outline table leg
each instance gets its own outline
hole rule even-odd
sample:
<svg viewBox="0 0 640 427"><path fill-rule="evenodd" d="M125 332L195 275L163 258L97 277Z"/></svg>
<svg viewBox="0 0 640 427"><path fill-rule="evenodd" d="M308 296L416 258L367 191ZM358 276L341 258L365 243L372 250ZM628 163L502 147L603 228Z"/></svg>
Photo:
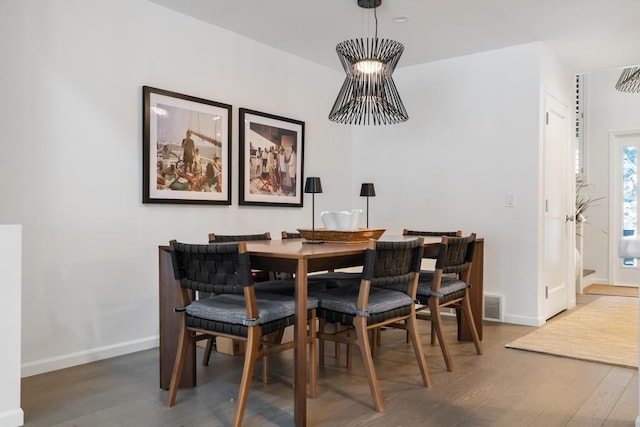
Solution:
<svg viewBox="0 0 640 427"><path fill-rule="evenodd" d="M306 418L307 420L306 407L307 373L307 330L306 326L307 320L307 277L308 263L306 259L299 259L297 263L296 282L296 322L294 328L295 349L294 354L295 363L294 374L294 417L296 426L306 426Z"/></svg>
<svg viewBox="0 0 640 427"><path fill-rule="evenodd" d="M159 329L160 335L159 352L160 388L169 390L173 367L177 351L181 317L173 309L182 305L179 295L179 286L174 277L171 257L168 247L159 247ZM195 344L191 343L187 351L182 377L179 388L196 387L196 356Z"/></svg>

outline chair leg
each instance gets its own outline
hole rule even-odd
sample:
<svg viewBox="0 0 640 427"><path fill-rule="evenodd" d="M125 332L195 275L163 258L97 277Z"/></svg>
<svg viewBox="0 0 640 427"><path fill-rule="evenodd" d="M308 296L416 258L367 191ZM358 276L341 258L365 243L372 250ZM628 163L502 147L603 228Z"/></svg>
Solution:
<svg viewBox="0 0 640 427"><path fill-rule="evenodd" d="M263 384L269 384L269 356L264 356L262 362L262 380ZM267 336L263 337L264 341L275 344L281 343L282 338L285 330L281 330L273 333Z"/></svg>
<svg viewBox="0 0 640 427"><path fill-rule="evenodd" d="M263 384L268 384L269 382L269 356L264 356L262 359L262 380Z"/></svg>
<svg viewBox="0 0 640 427"><path fill-rule="evenodd" d="M346 348L346 366L348 370L352 369L352 345L350 344L345 344ZM347 332L347 336L351 336L351 332Z"/></svg>
<svg viewBox="0 0 640 427"><path fill-rule="evenodd" d="M427 363L422 346L416 317L411 317L405 320L405 326L412 343L422 377L423 383L426 387L431 387L431 379Z"/></svg>
<svg viewBox="0 0 640 427"><path fill-rule="evenodd" d="M432 325L435 329L444 359L446 364L447 370L451 372L454 368L454 364L450 354L446 340L444 334L440 309L437 298L433 297L429 299L429 303L431 312Z"/></svg>
<svg viewBox="0 0 640 427"><path fill-rule="evenodd" d="M184 314L180 315L182 317L177 350L172 373L169 390L169 394L167 404L168 408L174 406L179 385L182 375L187 351L190 340L188 334L191 333L187 330L184 318Z"/></svg>
<svg viewBox="0 0 640 427"><path fill-rule="evenodd" d="M360 351L367 376L371 392L375 407L378 412L383 412L383 406L381 394L371 354L371 350L366 325L366 317L357 316L354 320L354 325L356 332L356 340Z"/></svg>
<svg viewBox="0 0 640 427"><path fill-rule="evenodd" d="M334 341L334 356L336 360L337 363L339 364L341 358L340 353L340 345L341 344L336 341ZM338 322L335 323L335 329L336 333L340 330L341 324Z"/></svg>
<svg viewBox="0 0 640 427"><path fill-rule="evenodd" d="M309 320L309 359L310 369L309 374L310 390L310 397L314 399L318 397L318 389L317 382L318 372L318 368L316 352L316 315L315 310L311 310L311 317Z"/></svg>
<svg viewBox="0 0 640 427"><path fill-rule="evenodd" d="M370 344L372 357L376 356L375 355L376 348L378 345L378 339L379 335L378 335L380 328L375 328L377 329L371 329L370 332L371 335L370 340Z"/></svg>
<svg viewBox="0 0 640 427"><path fill-rule="evenodd" d="M244 413L246 406L253 373L256 362L260 344L261 335L259 330L259 326L248 327L247 345L240 387L237 400L236 409L233 425L236 427L240 427L242 424Z"/></svg>
<svg viewBox="0 0 640 427"><path fill-rule="evenodd" d="M210 359L214 342L215 342L215 337L208 337L207 342L204 353L202 361L202 366L208 366Z"/></svg>
<svg viewBox="0 0 640 427"><path fill-rule="evenodd" d="M320 336L318 340L319 363L319 366L324 366L325 362L324 353L325 348L324 343L325 345L325 341L322 337L326 323L325 319L321 318L320 317L319 322L318 329Z"/></svg>
<svg viewBox="0 0 640 427"><path fill-rule="evenodd" d="M282 339L284 335L285 330L283 329L282 329L275 333L274 334L275 338L274 339L274 343L278 344L282 342Z"/></svg>
<svg viewBox="0 0 640 427"><path fill-rule="evenodd" d="M482 355L482 348L478 333L476 327L472 313L470 302L467 291L464 299L462 303L462 308L468 323L468 326L471 332L473 341L474 342L477 354Z"/></svg>
<svg viewBox="0 0 640 427"><path fill-rule="evenodd" d="M430 343L432 346L436 344L436 335L435 326L432 320L430 330Z"/></svg>

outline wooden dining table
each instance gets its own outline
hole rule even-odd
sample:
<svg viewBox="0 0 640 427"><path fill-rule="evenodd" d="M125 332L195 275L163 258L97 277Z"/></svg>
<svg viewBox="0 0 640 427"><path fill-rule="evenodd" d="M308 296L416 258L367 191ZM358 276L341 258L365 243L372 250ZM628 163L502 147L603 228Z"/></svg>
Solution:
<svg viewBox="0 0 640 427"><path fill-rule="evenodd" d="M307 407L306 403L307 383L307 333L306 329L307 315L307 281L308 273L362 265L367 242L304 244L302 239L284 239L286 240L247 241L247 249L251 257L252 268L270 271L295 273L296 321L294 328L295 349L294 354L294 417L296 426L307 426ZM168 390L175 356L180 325L179 319L172 309L180 305L178 294L179 287L175 282L168 246L159 246L160 336L160 387ZM471 300L475 323L482 339L482 286L483 240L478 238L471 276L472 291ZM188 349L180 387L192 387L196 386L195 344ZM439 237L424 237L425 257L430 258L437 256ZM466 322L459 320L459 340L471 340L471 333L465 329ZM416 236L383 236L382 240L397 240L414 239Z"/></svg>

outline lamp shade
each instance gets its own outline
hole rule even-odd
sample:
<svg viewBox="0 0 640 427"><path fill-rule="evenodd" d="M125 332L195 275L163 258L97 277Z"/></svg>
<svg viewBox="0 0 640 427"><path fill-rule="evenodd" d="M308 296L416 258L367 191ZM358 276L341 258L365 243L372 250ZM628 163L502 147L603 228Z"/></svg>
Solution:
<svg viewBox="0 0 640 427"><path fill-rule="evenodd" d="M346 124L367 125L372 124L376 125L395 124L408 120L408 115L392 78L392 74L404 49L402 44L392 40L373 38L347 40L337 45L336 50L346 74L346 78L329 115L329 119L334 122Z"/></svg>
<svg viewBox="0 0 640 427"><path fill-rule="evenodd" d="M399 123L408 120L408 115L392 78L392 74L405 47L400 43L392 40L378 38L378 22L376 10L381 4L383 0L358 0L358 6L367 9L373 9L375 20L375 37L347 40L340 43L336 46L336 51L346 74L344 83L329 114L329 120L339 123L359 125L382 125Z"/></svg>
<svg viewBox="0 0 640 427"><path fill-rule="evenodd" d="M321 181L319 177L307 177L306 179L304 191L306 193L323 193L322 188Z"/></svg>
<svg viewBox="0 0 640 427"><path fill-rule="evenodd" d="M632 67L624 69L615 87L619 91L635 93L640 93L640 67Z"/></svg>
<svg viewBox="0 0 640 427"><path fill-rule="evenodd" d="M373 197L377 196L376 195L374 185L373 183L362 183L361 187L360 196Z"/></svg>

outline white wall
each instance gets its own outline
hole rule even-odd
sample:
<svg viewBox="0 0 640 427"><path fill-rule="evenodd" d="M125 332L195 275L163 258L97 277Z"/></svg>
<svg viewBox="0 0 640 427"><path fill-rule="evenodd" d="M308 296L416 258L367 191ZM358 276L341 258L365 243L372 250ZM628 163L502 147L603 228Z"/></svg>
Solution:
<svg viewBox="0 0 640 427"><path fill-rule="evenodd" d="M609 204L612 200L609 196L609 131L640 130L640 98L639 94L616 91L615 87L622 69L612 69L586 73L584 77L585 103L584 131L585 139L585 172L587 181L590 185L590 195L594 197L607 197L595 206L591 207L587 213L587 221L584 226L584 267L596 270L594 281L600 283L609 283L609 245L608 241L609 213Z"/></svg>
<svg viewBox="0 0 640 427"><path fill-rule="evenodd" d="M384 226L398 234L404 227L419 229L462 229L464 233L474 232L485 238L484 293L504 295L504 321L525 324L541 324L536 302L538 291L537 253L539 203L538 199L540 90L540 43L520 46L399 69L393 75L410 117L408 122L396 126L357 128L354 132L353 156L354 160L353 185L370 180L375 182L377 196L371 200L371 226ZM513 208L504 207L506 193L514 194L515 204Z"/></svg>
<svg viewBox="0 0 640 427"><path fill-rule="evenodd" d="M209 232L233 233L270 231L277 237L280 231L310 226L311 204L307 195L304 208L239 207L237 193L237 108L244 107L306 121L304 174L322 176L325 193L316 197L317 220L320 210L347 206L352 198L341 184L351 181L349 141L349 128L331 123L326 118L343 78L341 74L142 0L110 0L86 2L79 0L0 2L0 55L4 60L0 79L0 128L2 132L0 165L5 181L0 188L0 223L23 224L23 292L22 375L29 375L158 345L157 246L174 239L204 243ZM142 205L142 89L143 84L231 104L233 108L233 206Z"/></svg>
<svg viewBox="0 0 640 427"><path fill-rule="evenodd" d="M0 277L2 277L2 297L3 307L0 311L0 335L2 339L2 350L0 356L0 427L14 427L23 424L23 412L20 406L21 389L20 376L21 349L20 345L21 327L21 256L22 252L21 237L21 227L17 225L0 225Z"/></svg>
<svg viewBox="0 0 640 427"><path fill-rule="evenodd" d="M141 0L125 0L86 2L75 0L42 1L0 2L0 55L8 60L0 77L0 127L3 131L1 166L8 184L0 187L3 204L0 221L24 224L22 372L24 376L157 345L157 246L173 239L204 242L208 232L278 232L310 224L310 199L306 196L304 209L241 207L237 205L237 166L233 163L233 206L142 205L141 200L142 85L148 85L233 104L233 157L237 159L237 107L245 107L306 121L305 176L322 176L324 193L316 197L316 221L320 211L365 206L365 199L358 197L360 182L375 181L378 196L371 199L370 225L398 233L405 227L431 229L458 228L485 237L485 292L504 296L504 321L540 325L538 256L540 101L544 47L536 43L396 70L394 77L411 117L406 124L383 127L352 127L330 123L326 118L344 75ZM505 208L506 193L515 195L515 208Z"/></svg>

